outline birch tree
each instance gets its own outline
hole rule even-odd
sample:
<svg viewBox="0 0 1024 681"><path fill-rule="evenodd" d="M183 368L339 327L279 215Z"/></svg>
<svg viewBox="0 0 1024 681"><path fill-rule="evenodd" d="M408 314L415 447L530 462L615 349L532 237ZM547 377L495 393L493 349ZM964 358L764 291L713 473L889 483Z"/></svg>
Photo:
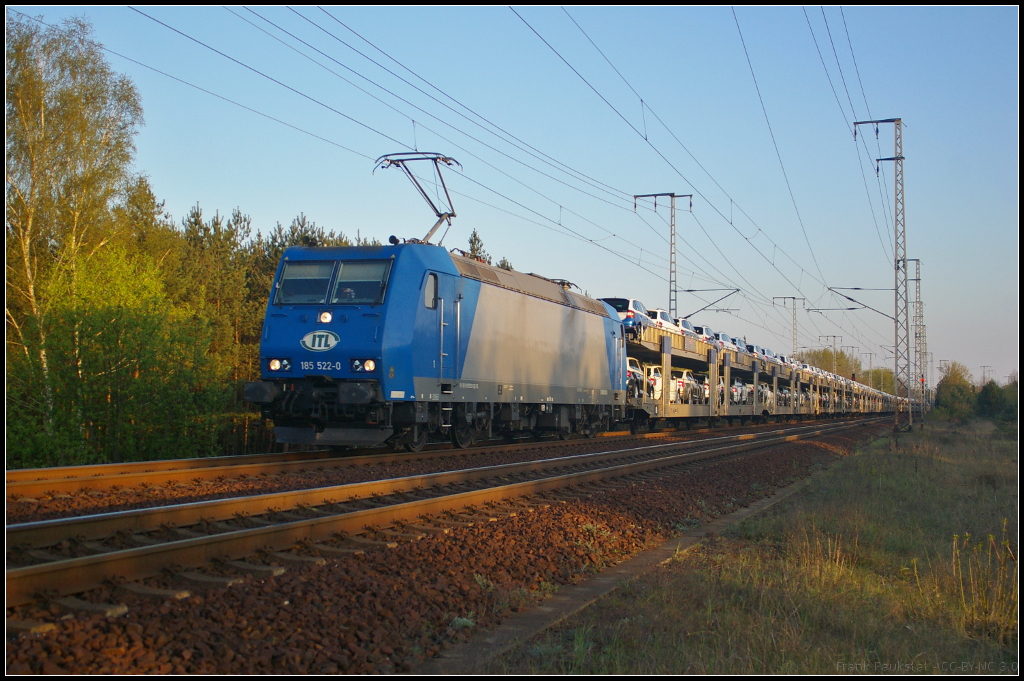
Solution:
<svg viewBox="0 0 1024 681"><path fill-rule="evenodd" d="M133 138L143 119L139 94L129 79L114 72L104 58L101 47L91 39L91 27L82 19L67 20L61 27L47 27L7 11L5 65L7 95L5 106L5 171L6 319L8 352L22 353L36 369L44 408L43 426L48 432L52 427L54 400L48 351L49 317L55 301L46 295L47 290L75 293L78 266L110 241L116 227L112 209L132 183ZM66 278L63 286L53 286L53 278Z"/></svg>

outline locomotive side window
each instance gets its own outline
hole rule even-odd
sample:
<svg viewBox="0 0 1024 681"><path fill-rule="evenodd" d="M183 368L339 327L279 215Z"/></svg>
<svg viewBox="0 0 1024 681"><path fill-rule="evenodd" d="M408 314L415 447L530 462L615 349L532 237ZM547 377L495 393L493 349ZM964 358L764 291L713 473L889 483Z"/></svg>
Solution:
<svg viewBox="0 0 1024 681"><path fill-rule="evenodd" d="M382 303L390 269L391 261L349 261L339 263L339 270L330 303L335 304L377 304Z"/></svg>
<svg viewBox="0 0 1024 681"><path fill-rule="evenodd" d="M428 274L424 287L424 304L427 309L436 309L437 305L437 274Z"/></svg>
<svg viewBox="0 0 1024 681"><path fill-rule="evenodd" d="M287 262L278 284L278 288L274 304L321 304L325 302L330 280L335 268L335 262Z"/></svg>

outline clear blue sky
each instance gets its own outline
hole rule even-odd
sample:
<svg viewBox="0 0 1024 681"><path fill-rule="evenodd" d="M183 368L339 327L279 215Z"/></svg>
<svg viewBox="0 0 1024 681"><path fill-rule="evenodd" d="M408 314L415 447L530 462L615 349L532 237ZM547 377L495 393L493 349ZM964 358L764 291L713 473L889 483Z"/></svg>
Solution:
<svg viewBox="0 0 1024 681"><path fill-rule="evenodd" d="M984 364L999 382L1018 367L1019 14L1017 8L805 8L739 8L736 13L764 105L764 112L730 8L570 8L517 8L440 8L351 8L254 10L295 38L242 8L140 8L149 15L310 97L303 97L127 8L18 8L51 22L83 15L107 48L299 128L302 133L111 54L111 65L132 78L141 92L146 121L137 138L137 163L176 220L198 203L207 212L241 209L264 231L301 213L321 225L353 235L423 237L435 218L398 171L373 171L372 158L410 148L446 153L463 164L464 174L447 174L458 216L443 243L462 248L475 227L492 257L508 257L517 269L573 281L593 296L638 297L650 307L668 306L668 211L643 205L634 214L631 194L662 192L695 193L692 215L685 199L679 214L679 289L741 288L742 292L692 319L783 353L790 351L790 313L771 303L774 296L798 296L814 309L852 307L824 287L892 288L892 163L884 163L877 178L874 158L893 156L893 126L862 130L867 144L854 144L848 120L903 118L908 256L921 259L928 344L934 358L964 361L979 379ZM877 313L864 311L798 312L799 346L821 347L820 336L841 335L843 345L874 353L873 363L891 366L892 322ZM679 314L691 313L724 292L679 293ZM892 291L856 291L853 297L892 315ZM419 91L366 58L370 57L424 91ZM309 55L336 75L290 49Z"/></svg>

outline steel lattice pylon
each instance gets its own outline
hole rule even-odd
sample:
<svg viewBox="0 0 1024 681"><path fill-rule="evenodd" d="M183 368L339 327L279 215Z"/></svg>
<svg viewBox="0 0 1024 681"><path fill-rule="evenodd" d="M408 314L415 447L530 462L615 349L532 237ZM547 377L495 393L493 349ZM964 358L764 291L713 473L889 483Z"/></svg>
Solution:
<svg viewBox="0 0 1024 681"><path fill-rule="evenodd" d="M669 315L674 320L677 314L677 259L676 236L676 214L675 195L671 196L670 225L670 272L669 295Z"/></svg>
<svg viewBox="0 0 1024 681"><path fill-rule="evenodd" d="M918 349L921 354L920 381L922 388L922 422L923 424L923 414L931 409L931 382L929 376L929 354L927 348L927 344L926 325L924 321L924 303L922 299L919 303L920 321L920 326L918 340Z"/></svg>
<svg viewBox="0 0 1024 681"><path fill-rule="evenodd" d="M904 200L904 175L902 145L902 129L901 118L894 121L894 221L895 243L894 255L895 263L895 364L896 394L898 398L902 398L896 411L894 430L898 432L911 429L913 417L909 402L911 394L910 338L907 245Z"/></svg>
<svg viewBox="0 0 1024 681"><path fill-rule="evenodd" d="M913 324L915 343L913 380L914 386L913 392L918 398L918 415L922 420L929 403L929 382L927 374L928 358L926 332L926 326L924 322L924 305L921 292L922 281L921 274L921 259L908 259L915 262L915 279L914 318Z"/></svg>
<svg viewBox="0 0 1024 681"><path fill-rule="evenodd" d="M854 123L854 134L856 139L856 125L870 124L875 126L876 134L880 123L894 123L894 157L877 159L875 162L894 161L894 248L895 308L894 312L895 330L895 383L896 403L894 432L911 431L913 419L910 401L912 397L912 383L911 368L907 246L904 201L904 182L902 121L899 117L885 120L859 121Z"/></svg>
<svg viewBox="0 0 1024 681"><path fill-rule="evenodd" d="M667 192L641 195L634 195L634 212L636 208L636 201L641 198L653 198L655 212L657 208L657 197L670 197L670 255L669 278L669 297L668 314L674 319L678 313L677 306L678 295L677 286L677 253L676 242L677 238L676 217L676 198L690 198L690 204L689 209L692 213L693 201L693 194L685 195Z"/></svg>
<svg viewBox="0 0 1024 681"><path fill-rule="evenodd" d="M792 300L792 325L791 329L792 345L791 357L796 357L798 347L797 326L797 321L796 308L795 304L797 300L804 301L806 299L790 296L777 296L773 298L773 305L778 299L787 300Z"/></svg>

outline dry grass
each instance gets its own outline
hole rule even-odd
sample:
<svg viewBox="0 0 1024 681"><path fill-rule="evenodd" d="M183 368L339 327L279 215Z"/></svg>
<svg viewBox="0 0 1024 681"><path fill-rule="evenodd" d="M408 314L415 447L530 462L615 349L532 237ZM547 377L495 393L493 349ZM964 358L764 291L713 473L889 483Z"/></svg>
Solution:
<svg viewBox="0 0 1024 681"><path fill-rule="evenodd" d="M1018 628L1017 507L1017 444L989 426L957 427L936 424L896 443L885 438L843 459L804 490L765 516L744 522L723 537L702 545L610 595L569 621L495 662L490 671L512 673L754 673L1017 672Z"/></svg>

